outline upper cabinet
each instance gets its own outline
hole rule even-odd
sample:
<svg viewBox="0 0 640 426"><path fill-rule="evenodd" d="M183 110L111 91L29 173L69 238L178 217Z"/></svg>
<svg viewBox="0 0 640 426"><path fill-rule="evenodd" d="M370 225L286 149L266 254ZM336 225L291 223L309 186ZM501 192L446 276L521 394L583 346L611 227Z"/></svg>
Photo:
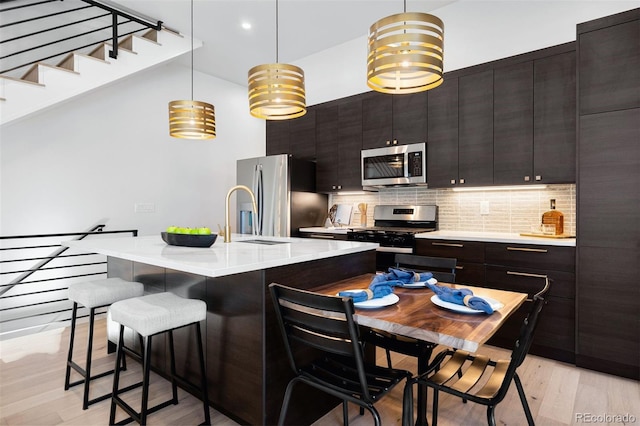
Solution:
<svg viewBox="0 0 640 426"><path fill-rule="evenodd" d="M580 25L579 48L580 53L579 60L580 73L579 87L580 99L580 115L582 115L640 107L640 49L637 42L640 37L638 20L630 20L603 28L599 28L597 24L603 20L596 20ZM629 16L639 13L635 10L625 14ZM614 21L615 14L610 21Z"/></svg>
<svg viewBox="0 0 640 426"><path fill-rule="evenodd" d="M533 183L576 183L576 62L575 43L570 43L570 51L539 59L534 61L534 82Z"/></svg>
<svg viewBox="0 0 640 426"><path fill-rule="evenodd" d="M430 188L446 188L457 184L458 156L458 78L445 78L444 83L429 93L428 100L428 132L429 138L427 144L427 181Z"/></svg>
<svg viewBox="0 0 640 426"><path fill-rule="evenodd" d="M561 49L567 51L549 56L496 68L494 74L494 184L501 185L552 183L575 183L576 93L576 70L574 44L570 43Z"/></svg>
<svg viewBox="0 0 640 426"><path fill-rule="evenodd" d="M307 160L315 160L316 154L316 113L314 109L308 108L306 114L298 118L289 120L269 120L266 124L266 130L267 140L266 151L267 155L290 154L297 158Z"/></svg>
<svg viewBox="0 0 640 426"><path fill-rule="evenodd" d="M458 185L471 186L483 186L493 184L493 70L489 70L464 76L459 78L458 121Z"/></svg>
<svg viewBox="0 0 640 426"><path fill-rule="evenodd" d="M318 192L333 192L347 190L362 190L361 177L360 153L362 149L362 99L355 97L344 101L327 103L316 108L316 141L317 145L316 152L316 187Z"/></svg>
<svg viewBox="0 0 640 426"><path fill-rule="evenodd" d="M363 149L377 148L395 145L402 145L423 142L427 141L427 92L422 92L414 94L392 95L375 92L370 92L362 96L362 126L363 130L362 137Z"/></svg>

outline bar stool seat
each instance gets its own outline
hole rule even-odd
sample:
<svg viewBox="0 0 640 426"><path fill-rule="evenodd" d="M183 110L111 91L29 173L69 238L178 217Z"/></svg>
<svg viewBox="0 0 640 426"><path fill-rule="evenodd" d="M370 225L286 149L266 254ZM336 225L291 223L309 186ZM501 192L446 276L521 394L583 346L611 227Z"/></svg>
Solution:
<svg viewBox="0 0 640 426"><path fill-rule="evenodd" d="M199 395L203 403L205 420L204 424L210 424L206 375L200 322L206 319L206 303L200 300L183 298L168 292L163 292L119 301L112 304L110 308L110 314L113 321L120 324L120 333L117 352L109 424L126 424L132 419L141 424L146 424L147 415L167 406L178 403L177 392L177 383L194 394ZM151 344L153 336L167 332L170 352L170 376L173 394L171 399L148 409L149 380L151 365ZM195 326L201 373L200 389L176 374L173 335L173 330L191 325ZM142 400L141 409L138 413L119 396L129 389L119 389L120 363L126 354L143 363ZM142 335L143 340L142 357L125 345L124 334L125 326ZM115 423L116 405L124 410L130 417Z"/></svg>
<svg viewBox="0 0 640 426"><path fill-rule="evenodd" d="M109 398L111 394L106 394L90 400L89 396L91 379L92 380L112 374L114 370L107 371L94 376L91 376L93 336L96 309L108 306L115 302L129 298L142 296L144 289L143 284L136 282L126 281L120 278L107 278L70 284L68 288L68 297L73 303L70 338L65 377L65 390L82 383L84 384L83 397L83 409L87 409L89 405ZM73 352L78 306L82 306L90 310L88 343L85 367L83 368L73 361ZM71 368L79 373L83 379L74 382L70 382Z"/></svg>

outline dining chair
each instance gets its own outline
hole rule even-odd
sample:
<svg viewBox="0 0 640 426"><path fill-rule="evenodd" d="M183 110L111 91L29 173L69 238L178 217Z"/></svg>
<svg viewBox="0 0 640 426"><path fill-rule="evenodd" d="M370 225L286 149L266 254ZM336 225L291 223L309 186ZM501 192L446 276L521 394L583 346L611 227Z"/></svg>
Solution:
<svg viewBox="0 0 640 426"><path fill-rule="evenodd" d="M366 332L365 340L370 343L385 350L388 368L392 368L391 352L401 353L418 359L418 373L424 372L428 361L430 357L435 344L429 342L396 335L381 330L373 329L367 329ZM416 272L432 272L435 279L441 282L454 283L457 263L457 258L435 257L399 253L395 255L394 261L396 268L401 268L410 269Z"/></svg>
<svg viewBox="0 0 640 426"><path fill-rule="evenodd" d="M509 360L492 360L487 356L454 349L445 350L436 355L426 373L417 376L408 381L404 389L403 404L403 426L413 425L413 385L426 386L433 389L432 426L437 425L439 391L461 397L464 403L470 401L487 406L487 421L490 426L495 426L495 408L505 397L512 381L515 383L525 414L528 424L532 426L534 422L517 369L523 362L530 348L542 309L546 302L545 296L550 286L549 279L545 276L543 289L533 296L532 306L523 323Z"/></svg>
<svg viewBox="0 0 640 426"><path fill-rule="evenodd" d="M286 418L289 402L295 385L301 382L342 400L344 425L348 425L348 402L354 403L371 412L376 426L381 424L380 414L373 405L381 398L402 381L411 377L412 373L408 371L377 366L365 361L363 346L358 327L354 319L354 309L353 299L349 297L329 296L285 286L272 282L269 287L290 365L295 375L287 385L278 422L281 426ZM317 357L309 361L309 350L317 351Z"/></svg>

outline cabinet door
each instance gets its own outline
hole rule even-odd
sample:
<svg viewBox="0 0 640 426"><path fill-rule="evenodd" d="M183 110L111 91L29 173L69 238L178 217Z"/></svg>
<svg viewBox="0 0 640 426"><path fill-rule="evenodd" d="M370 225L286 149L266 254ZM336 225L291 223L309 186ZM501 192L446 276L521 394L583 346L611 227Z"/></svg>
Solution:
<svg viewBox="0 0 640 426"><path fill-rule="evenodd" d="M272 121L266 120L266 155L289 154L289 121L286 120L282 121Z"/></svg>
<svg viewBox="0 0 640 426"><path fill-rule="evenodd" d="M578 176L577 210L579 213L577 227L577 241L580 246L623 248L637 251L640 243L640 108L590 115L580 117L580 138L578 154L579 171Z"/></svg>
<svg viewBox="0 0 640 426"><path fill-rule="evenodd" d="M534 147L533 151L534 183L574 183L576 179L576 77L575 52L569 52L534 61Z"/></svg>
<svg viewBox="0 0 640 426"><path fill-rule="evenodd" d="M318 192L331 192L338 181L338 108L337 104L318 107L316 110L316 188Z"/></svg>
<svg viewBox="0 0 640 426"><path fill-rule="evenodd" d="M416 254L421 255L439 257L448 257L457 259L456 275L456 282L472 285L481 286L485 286L484 249L484 243L479 242L444 240L421 239L417 239L416 244Z"/></svg>
<svg viewBox="0 0 640 426"><path fill-rule="evenodd" d="M338 128L339 148L337 153L338 157L337 168L338 166L338 181L336 190L362 190L361 167L362 133L362 100L358 98L340 104L338 107Z"/></svg>
<svg viewBox="0 0 640 426"><path fill-rule="evenodd" d="M296 158L312 161L316 158L316 113L314 108L308 108L307 113L303 116L289 121L289 153Z"/></svg>
<svg viewBox="0 0 640 426"><path fill-rule="evenodd" d="M579 60L579 78L580 115L640 107L640 71L640 20L636 20L580 34L578 38Z"/></svg>
<svg viewBox="0 0 640 426"><path fill-rule="evenodd" d="M458 177L460 185L471 186L491 185L493 181L493 69L459 78L459 104L458 171Z"/></svg>
<svg viewBox="0 0 640 426"><path fill-rule="evenodd" d="M427 153L427 181L429 188L448 188L457 184L458 172L458 78L445 78L444 84L429 92L427 117L428 130Z"/></svg>
<svg viewBox="0 0 640 426"><path fill-rule="evenodd" d="M393 96L393 140L397 140L398 145L419 143L428 141L427 136L427 92L421 92L419 93Z"/></svg>
<svg viewBox="0 0 640 426"><path fill-rule="evenodd" d="M389 146L393 144L392 125L392 111L393 99L391 95L376 92L372 92L363 96L362 101L362 149L368 149Z"/></svg>
<svg viewBox="0 0 640 426"><path fill-rule="evenodd" d="M494 168L493 183L498 185L521 184L533 181L533 100L534 96L533 73L533 62L529 61L505 67L494 69Z"/></svg>

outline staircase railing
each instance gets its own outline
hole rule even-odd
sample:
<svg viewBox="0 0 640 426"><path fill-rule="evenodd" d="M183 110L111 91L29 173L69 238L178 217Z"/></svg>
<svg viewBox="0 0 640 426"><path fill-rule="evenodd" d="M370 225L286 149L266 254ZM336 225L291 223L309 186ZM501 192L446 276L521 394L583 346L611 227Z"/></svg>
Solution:
<svg viewBox="0 0 640 426"><path fill-rule="evenodd" d="M137 230L124 230L104 231L105 224L99 224L84 232L7 236L0 236L0 340L64 325L70 320L72 303L67 298L68 284L84 280L105 278L107 273L107 263L106 256L93 253L77 253L67 247L62 247L62 242L72 239L99 238L115 234L129 234L137 237ZM79 317L87 316L88 312L81 311Z"/></svg>
<svg viewBox="0 0 640 426"><path fill-rule="evenodd" d="M24 69L36 63L62 57L72 52L78 52L98 46L102 43L111 41L110 58L118 58L118 40L122 37L152 29L159 31L164 28L162 21L146 16L107 0L12 0L3 2L0 11L0 56L0 74Z"/></svg>

